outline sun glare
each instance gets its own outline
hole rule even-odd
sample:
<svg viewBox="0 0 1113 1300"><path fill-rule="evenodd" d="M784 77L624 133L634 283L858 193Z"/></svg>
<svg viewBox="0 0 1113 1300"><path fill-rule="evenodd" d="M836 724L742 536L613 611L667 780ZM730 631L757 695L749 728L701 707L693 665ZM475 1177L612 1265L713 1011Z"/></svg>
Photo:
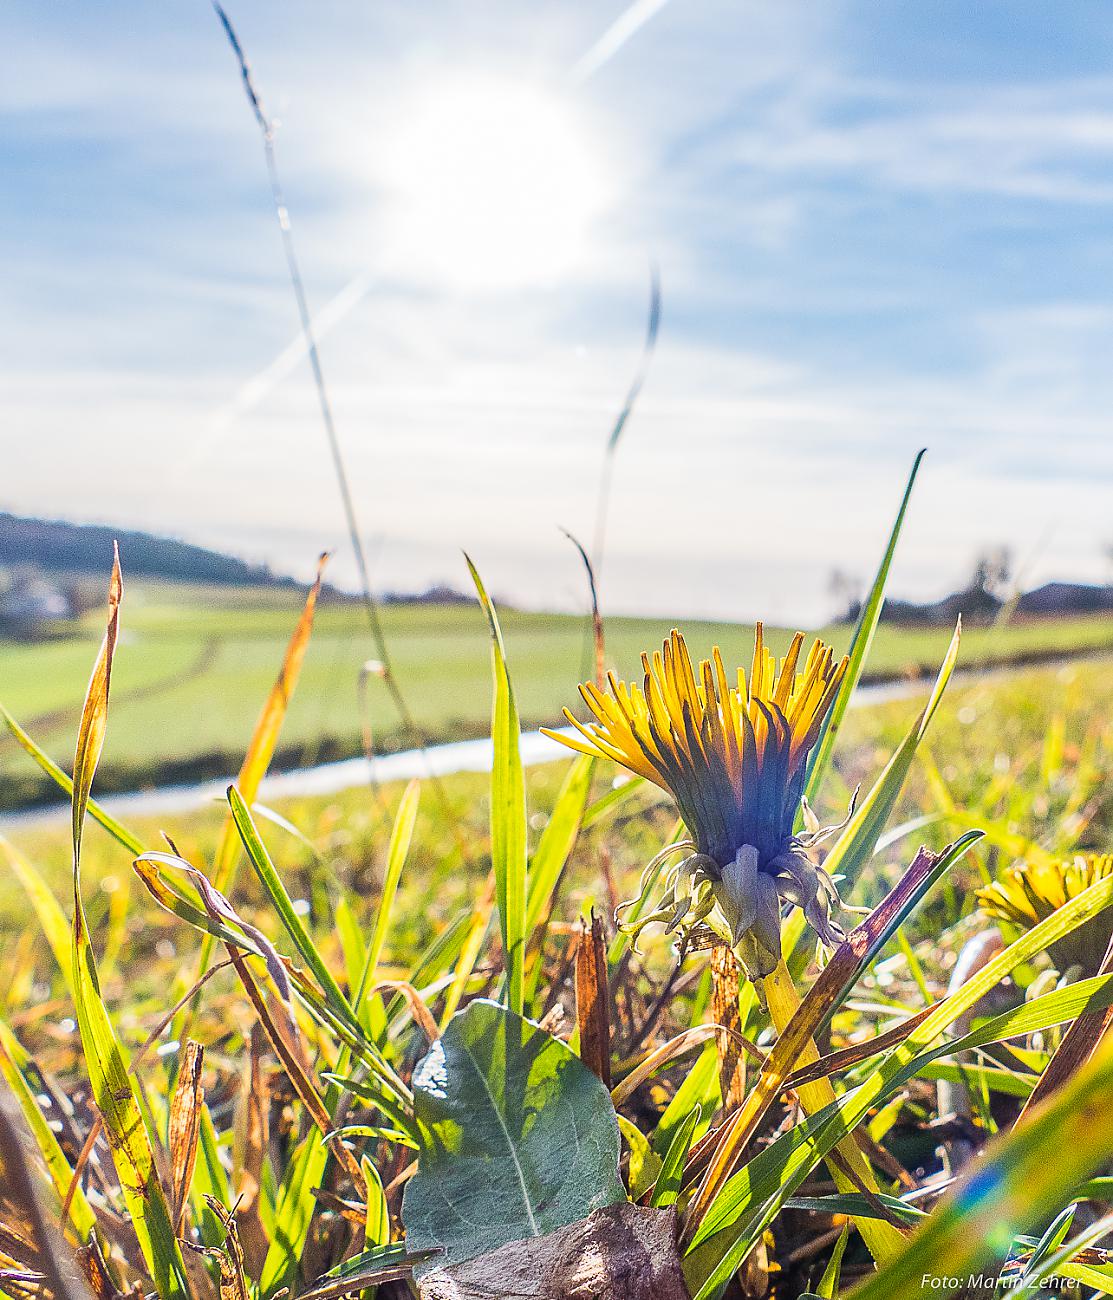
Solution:
<svg viewBox="0 0 1113 1300"><path fill-rule="evenodd" d="M568 272L584 254L591 225L607 203L605 170L573 108L543 89L484 76L424 89L400 117L385 158L387 183L393 202L392 256L431 285L503 289L550 281Z"/></svg>

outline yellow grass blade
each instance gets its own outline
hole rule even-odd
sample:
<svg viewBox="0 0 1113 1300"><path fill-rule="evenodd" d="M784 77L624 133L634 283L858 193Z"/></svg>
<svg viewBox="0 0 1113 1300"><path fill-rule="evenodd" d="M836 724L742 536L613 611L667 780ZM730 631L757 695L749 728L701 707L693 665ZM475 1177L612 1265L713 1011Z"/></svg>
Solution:
<svg viewBox="0 0 1113 1300"><path fill-rule="evenodd" d="M257 721L235 784L246 804L253 804L272 758L291 698L296 687L310 639L327 557L326 553L320 557L315 581L307 597L303 611L287 646L281 668ZM234 822L230 816L225 823L212 872L213 884L222 892L226 890L240 852L240 840Z"/></svg>
<svg viewBox="0 0 1113 1300"><path fill-rule="evenodd" d="M90 941L80 888L80 852L83 826L91 788L104 743L113 659L118 635L122 585L118 556L115 556L109 592L109 613L106 633L92 673L80 723L74 767L72 813L74 911L72 957L73 985L77 1019L95 1104L101 1116L124 1199L139 1245L161 1300L189 1300L191 1293L165 1195L158 1179L152 1145L128 1070L126 1056L101 995L96 961Z"/></svg>

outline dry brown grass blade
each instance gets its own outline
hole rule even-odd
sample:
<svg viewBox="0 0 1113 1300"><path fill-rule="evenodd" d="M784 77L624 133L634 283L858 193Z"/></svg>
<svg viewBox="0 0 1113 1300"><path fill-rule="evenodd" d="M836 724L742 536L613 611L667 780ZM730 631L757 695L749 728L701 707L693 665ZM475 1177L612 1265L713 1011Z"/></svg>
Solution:
<svg viewBox="0 0 1113 1300"><path fill-rule="evenodd" d="M1020 1124L1045 1099L1065 1084L1090 1058L1113 1023L1113 1006L1102 1011L1079 1016L1069 1027L1026 1101L1015 1123ZM1113 972L1113 939L1111 939L1098 972L1099 976Z"/></svg>
<svg viewBox="0 0 1113 1300"><path fill-rule="evenodd" d="M270 1088L263 1058L265 1035L261 1025L257 1021L252 1027L249 1043L250 1061L239 1103L235 1131L234 1184L241 1241L252 1276L258 1276L262 1269L269 1243L259 1212L259 1196L262 1185L263 1167L268 1139Z"/></svg>
<svg viewBox="0 0 1113 1300"><path fill-rule="evenodd" d="M389 980L376 983L373 989L375 993L385 990L402 994L406 1000L414 1021L422 1030L430 1044L436 1042L440 1036L440 1030L435 1018L414 986L405 980Z"/></svg>
<svg viewBox="0 0 1113 1300"><path fill-rule="evenodd" d="M716 944L711 951L711 1008L714 1021L725 1028L716 1037L722 1102L725 1109L732 1110L741 1105L745 1092L745 1059L734 1035L742 1034L739 1007L740 981L740 963L728 944Z"/></svg>
<svg viewBox="0 0 1113 1300"><path fill-rule="evenodd" d="M592 911L590 921L581 920L577 943L575 970L576 1007L581 1060L609 1089L611 1085L611 1042L609 992L605 946L601 919Z"/></svg>
<svg viewBox="0 0 1113 1300"><path fill-rule="evenodd" d="M851 1067L859 1062L899 1044L938 1008L939 1003L934 1003L909 1017L893 1028L860 1043L823 1056L810 1065L794 1070L784 1082L787 1089L818 1080Z"/></svg>
<svg viewBox="0 0 1113 1300"><path fill-rule="evenodd" d="M191 1246L193 1250L215 1260L218 1267L220 1300L250 1300L245 1274L245 1261L240 1239L236 1215L230 1212L213 1197L206 1194L205 1202L224 1228L225 1240L222 1248Z"/></svg>
<svg viewBox="0 0 1113 1300"><path fill-rule="evenodd" d="M171 1174L171 1212L175 1231L180 1237L186 1203L195 1167L205 1093L202 1082L203 1046L190 1039L183 1048L177 1083L169 1111L168 1140Z"/></svg>
<svg viewBox="0 0 1113 1300"><path fill-rule="evenodd" d="M634 1070L612 1089L612 1100L616 1108L624 1104L633 1094L652 1074L670 1061L722 1034L727 1034L734 1037L740 1048L762 1065L766 1059L765 1053L749 1040L725 1026L713 1023L696 1026L681 1033L652 1051Z"/></svg>
<svg viewBox="0 0 1113 1300"><path fill-rule="evenodd" d="M109 1271L108 1266L100 1246L94 1237L85 1245L78 1248L75 1253L75 1259L84 1277L96 1300L117 1300L120 1294Z"/></svg>
<svg viewBox="0 0 1113 1300"><path fill-rule="evenodd" d="M266 997L250 971L243 953L229 944L226 949L265 1034L299 1098L324 1138L332 1134L334 1127L312 1077L295 1023L288 1009L279 999ZM366 1182L358 1162L340 1138L332 1137L329 1145L334 1155L348 1174L361 1196L366 1196Z"/></svg>
<svg viewBox="0 0 1113 1300"><path fill-rule="evenodd" d="M310 639L316 609L328 556L327 552L319 558L315 581L309 593L302 613L287 646L280 671L257 721L235 784L248 806L253 803L271 761L292 695L296 687ZM216 888L225 889L239 855L240 841L234 823L229 815L225 822L212 873Z"/></svg>

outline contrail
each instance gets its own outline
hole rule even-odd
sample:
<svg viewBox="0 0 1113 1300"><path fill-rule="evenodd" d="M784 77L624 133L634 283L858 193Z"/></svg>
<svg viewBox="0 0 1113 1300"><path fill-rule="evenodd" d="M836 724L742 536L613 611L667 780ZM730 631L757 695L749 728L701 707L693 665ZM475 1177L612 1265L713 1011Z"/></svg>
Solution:
<svg viewBox="0 0 1113 1300"><path fill-rule="evenodd" d="M308 347L304 333L300 333L272 362L241 386L234 398L216 411L210 419L207 429L194 443L193 457L201 456L241 417L249 413L308 355ZM584 84L603 67L655 16L666 6L669 0L634 0L573 65L568 76L574 85ZM372 284L370 275L363 271L351 281L311 320L314 334L319 340L350 314L366 295Z"/></svg>
<svg viewBox="0 0 1113 1300"><path fill-rule="evenodd" d="M254 410L281 381L294 371L307 355L307 345L304 335L299 333L271 362L242 385L231 400L216 410L210 418L206 428L193 445L191 459L202 457L238 419ZM313 332L317 340L321 340L355 308L371 287L372 279L370 273L364 272L357 276L336 294L312 319Z"/></svg>
<svg viewBox="0 0 1113 1300"><path fill-rule="evenodd" d="M615 56L633 36L666 6L669 0L634 0L577 62L571 70L571 78L574 83L580 84L587 80Z"/></svg>

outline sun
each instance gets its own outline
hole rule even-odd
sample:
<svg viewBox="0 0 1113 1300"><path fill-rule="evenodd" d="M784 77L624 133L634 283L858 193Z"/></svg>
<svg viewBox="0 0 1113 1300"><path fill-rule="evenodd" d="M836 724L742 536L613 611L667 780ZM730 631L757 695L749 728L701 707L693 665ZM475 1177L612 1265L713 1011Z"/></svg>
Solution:
<svg viewBox="0 0 1113 1300"><path fill-rule="evenodd" d="M390 259L433 286L500 290L555 281L573 269L586 253L592 226L609 202L607 173L588 128L571 104L541 87L489 76L444 80L416 95L394 121L384 156L384 178L390 212Z"/></svg>

